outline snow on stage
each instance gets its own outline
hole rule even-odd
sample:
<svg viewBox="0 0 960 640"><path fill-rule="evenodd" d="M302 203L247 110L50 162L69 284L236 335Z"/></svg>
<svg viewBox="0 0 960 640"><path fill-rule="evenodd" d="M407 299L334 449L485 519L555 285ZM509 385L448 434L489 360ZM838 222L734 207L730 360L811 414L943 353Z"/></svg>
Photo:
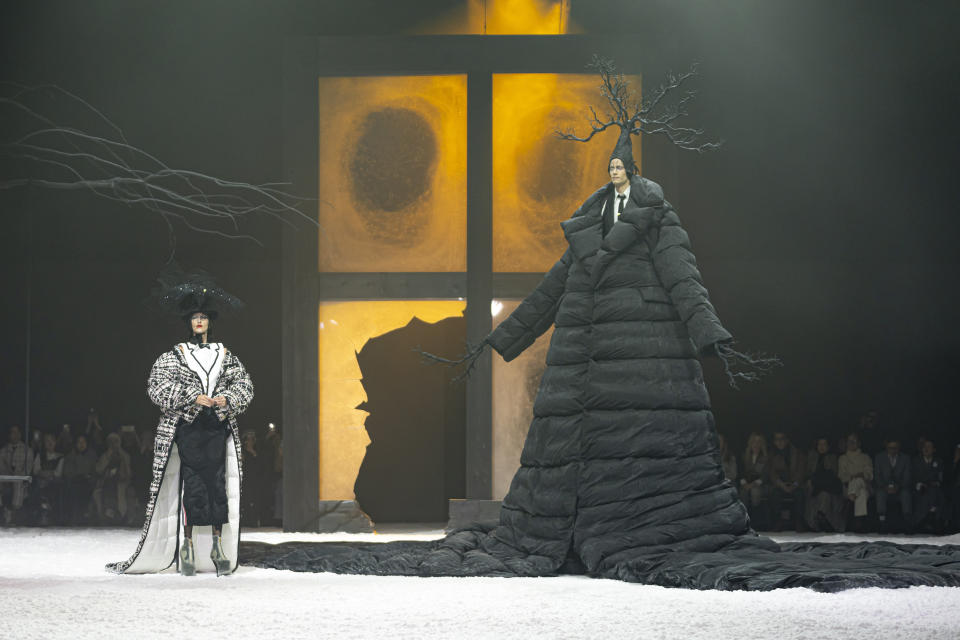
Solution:
<svg viewBox="0 0 960 640"><path fill-rule="evenodd" d="M831 595L800 589L753 592L691 591L575 576L544 578L431 578L363 576L290 572L241 566L233 576L218 578L212 573L185 580L172 568L161 574L115 576L103 571L103 560L122 556L136 541L138 532L131 529L19 529L0 529L0 615L4 638L23 640L42 638L225 637L232 638L499 638L524 637L737 639L756 638L879 639L955 638L960 624L960 588L854 589ZM245 542L427 540L442 537L441 530L422 530L391 534L295 534L244 530ZM777 541L857 542L870 536L774 536ZM938 538L884 537L900 543L960 544L960 535Z"/></svg>

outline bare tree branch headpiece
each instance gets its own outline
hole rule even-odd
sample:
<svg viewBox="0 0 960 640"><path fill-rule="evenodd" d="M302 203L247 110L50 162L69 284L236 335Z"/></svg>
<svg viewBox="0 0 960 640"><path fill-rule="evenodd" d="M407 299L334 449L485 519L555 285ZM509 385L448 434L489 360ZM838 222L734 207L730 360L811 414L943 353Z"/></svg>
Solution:
<svg viewBox="0 0 960 640"><path fill-rule="evenodd" d="M591 116L590 121L591 131L583 137L571 130L555 132L560 139L582 142L588 142L596 135L614 126L619 127L620 132L615 148L609 159L620 158L628 172L636 173L636 165L633 159L631 136L641 134L666 136L671 142L681 148L702 153L719 148L724 142L703 141L703 129L681 126L677 120L688 115L686 108L697 92L688 89L675 101L670 100L689 78L698 75L696 62L691 66L689 71L676 75L669 71L664 82L659 85L646 100L641 99L630 87L623 74L618 72L612 60L595 55L587 68L595 69L601 76L600 93L605 98L609 110L602 120L594 108L590 107Z"/></svg>

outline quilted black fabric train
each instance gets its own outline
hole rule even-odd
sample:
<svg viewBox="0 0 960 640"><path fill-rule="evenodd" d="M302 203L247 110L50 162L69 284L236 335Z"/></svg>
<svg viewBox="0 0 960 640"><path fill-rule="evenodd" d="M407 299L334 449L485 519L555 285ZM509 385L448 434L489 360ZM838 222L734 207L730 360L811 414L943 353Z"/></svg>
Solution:
<svg viewBox="0 0 960 640"><path fill-rule="evenodd" d="M605 237L600 213L612 185L599 189L562 226L570 247L534 291L487 339L506 360L514 359L553 323L555 328L519 469L502 506L499 524L456 531L441 541L421 543L243 545L241 560L248 564L305 571L428 576L542 576L570 572L658 585L702 589L765 589L800 586L829 591L861 586L960 585L960 546L893 545L888 543L780 545L754 533L734 487L723 478L710 404L698 358L712 353L718 343L730 341L709 300L685 231L658 184L633 175L628 204Z"/></svg>

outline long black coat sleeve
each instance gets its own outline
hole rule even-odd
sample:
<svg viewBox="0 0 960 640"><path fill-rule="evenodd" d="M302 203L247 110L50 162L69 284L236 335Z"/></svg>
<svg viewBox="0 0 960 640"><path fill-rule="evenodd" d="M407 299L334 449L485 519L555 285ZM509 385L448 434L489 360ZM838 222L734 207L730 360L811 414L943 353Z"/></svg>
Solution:
<svg viewBox="0 0 960 640"><path fill-rule="evenodd" d="M699 355L709 354L717 343L731 340L732 336L722 325L709 298L707 290L704 286L686 231L681 227L679 218L667 202L653 251L653 263L663 286L684 323Z"/></svg>
<svg viewBox="0 0 960 640"><path fill-rule="evenodd" d="M571 253L568 249L549 271L539 285L523 301L487 338L487 342L508 362L517 357L551 326L555 318L560 299L563 293L571 261Z"/></svg>

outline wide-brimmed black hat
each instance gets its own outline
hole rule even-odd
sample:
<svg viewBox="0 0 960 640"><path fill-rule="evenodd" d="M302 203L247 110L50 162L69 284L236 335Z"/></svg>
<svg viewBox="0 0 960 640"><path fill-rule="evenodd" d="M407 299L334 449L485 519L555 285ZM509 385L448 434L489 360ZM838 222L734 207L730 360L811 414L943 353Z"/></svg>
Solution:
<svg viewBox="0 0 960 640"><path fill-rule="evenodd" d="M165 268L158 277L158 286L153 289L147 301L148 306L170 317L189 320L192 315L199 312L206 314L211 320L223 314L229 314L243 309L245 305L239 298L227 292L217 284L214 276L201 269L195 269L187 273L174 263Z"/></svg>

